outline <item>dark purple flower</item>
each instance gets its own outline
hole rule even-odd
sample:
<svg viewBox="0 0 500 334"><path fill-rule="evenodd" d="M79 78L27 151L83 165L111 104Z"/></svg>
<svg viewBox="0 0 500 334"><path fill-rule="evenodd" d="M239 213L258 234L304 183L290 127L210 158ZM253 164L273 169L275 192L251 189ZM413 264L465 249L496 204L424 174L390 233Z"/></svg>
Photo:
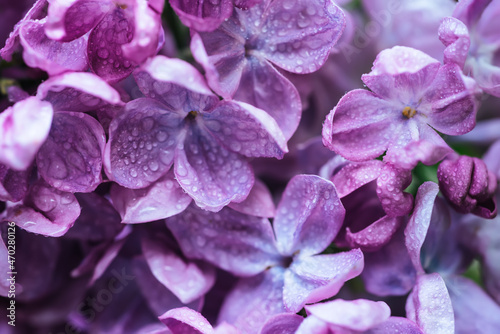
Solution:
<svg viewBox="0 0 500 334"><path fill-rule="evenodd" d="M439 166L437 175L439 180L440 189L445 197L458 212L465 213L472 213L487 218L492 218L496 216L496 201L494 196L497 186L497 180L494 174L488 169L483 160L476 158L465 156L458 156L444 160Z"/></svg>

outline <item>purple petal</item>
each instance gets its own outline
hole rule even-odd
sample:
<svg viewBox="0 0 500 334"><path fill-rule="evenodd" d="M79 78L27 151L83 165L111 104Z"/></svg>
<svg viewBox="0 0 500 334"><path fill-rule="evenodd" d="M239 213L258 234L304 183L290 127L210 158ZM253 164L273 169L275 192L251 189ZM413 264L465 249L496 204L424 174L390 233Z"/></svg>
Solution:
<svg viewBox="0 0 500 334"><path fill-rule="evenodd" d="M70 71L85 71L88 67L85 51L87 47L87 40L85 36L70 42L64 43L49 39L45 34L44 28L46 19L38 21L28 21L21 26L19 33L21 43L24 49L23 54L23 58L28 66L39 68L47 72L50 76Z"/></svg>
<svg viewBox="0 0 500 334"><path fill-rule="evenodd" d="M417 96L422 96L432 83L440 67L440 63L435 59L420 51L409 47L396 46L380 52L373 64L372 71L368 74L362 76L363 82L376 94L380 97L397 101L411 101L412 97Z"/></svg>
<svg viewBox="0 0 500 334"><path fill-rule="evenodd" d="M137 257L132 260L134 277L137 281L140 291L146 300L149 307L155 316L160 316L170 310L186 306L187 307L194 311L200 311L203 305L203 298L194 301L187 305L183 304L173 293L162 285L154 276L151 272L145 260L141 257ZM129 298L137 299L137 292ZM121 332L127 331L124 328Z"/></svg>
<svg viewBox="0 0 500 334"><path fill-rule="evenodd" d="M235 327L225 322L221 322L223 323L219 323L215 328L215 334L241 334L241 332Z"/></svg>
<svg viewBox="0 0 500 334"><path fill-rule="evenodd" d="M99 77L91 73L85 73L66 73L49 79L38 86L37 93L37 97L42 100L46 100L52 104L55 111L71 111L84 112L93 111L109 105L122 105L119 93L112 87Z"/></svg>
<svg viewBox="0 0 500 334"><path fill-rule="evenodd" d="M406 247L402 228L400 229L388 244L376 252L365 254L365 266L361 276L365 284L366 290L371 293L378 296L398 296L407 294L412 289L415 284L416 276L416 272Z"/></svg>
<svg viewBox="0 0 500 334"><path fill-rule="evenodd" d="M134 189L147 187L167 173L173 163L174 155L174 150L177 144L177 139L180 129L182 118L176 113L169 111L166 106L154 100L141 98L132 101L127 104L125 110L111 122L109 130L109 140L106 146L104 161L108 177L123 186Z"/></svg>
<svg viewBox="0 0 500 334"><path fill-rule="evenodd" d="M66 42L74 40L84 35L97 25L104 15L112 9L113 5L112 1L92 0L75 0L67 1L58 0L54 1L50 1L48 9L47 23L45 29L46 35L51 39Z"/></svg>
<svg viewBox="0 0 500 334"><path fill-rule="evenodd" d="M436 273L431 274L422 275L417 278L417 283L413 291L408 297L406 308L407 316L410 320L415 321L425 334L451 334L455 333L454 314L450 298L444 282L440 275Z"/></svg>
<svg viewBox="0 0 500 334"><path fill-rule="evenodd" d="M355 249L348 252L324 255L318 255L310 257L301 257L294 260L289 268L285 273L284 280L283 298L286 309L290 312L297 313L307 303L314 303L331 297L337 294L346 281L357 276L362 272L364 264L363 254L359 249Z"/></svg>
<svg viewBox="0 0 500 334"><path fill-rule="evenodd" d="M334 183L340 198L344 197L368 183L378 178L384 166L383 162L377 160L373 160L362 163L352 163L347 165L341 169L331 177L331 181Z"/></svg>
<svg viewBox="0 0 500 334"><path fill-rule="evenodd" d="M285 138L276 121L264 111L246 103L229 101L223 101L216 106L213 110L202 114L203 122L209 133L217 139L221 144L225 145L233 151L248 157L273 157L281 159L288 150Z"/></svg>
<svg viewBox="0 0 500 334"><path fill-rule="evenodd" d="M172 7L184 25L197 31L214 31L222 22L230 17L233 10L233 5L231 0L225 0L214 2L204 2L184 0L171 0L170 3Z"/></svg>
<svg viewBox="0 0 500 334"><path fill-rule="evenodd" d="M21 27L27 22L40 17L43 13L47 4L47 0L37 0L28 11L24 17L15 25L13 30L5 42L5 46L0 50L0 57L9 62L12 60L12 55L16 50L19 44L19 32Z"/></svg>
<svg viewBox="0 0 500 334"><path fill-rule="evenodd" d="M242 278L232 290L226 298L219 314L218 323L225 321L236 326L244 333L257 333L258 331L271 316L285 312L283 301L283 268L278 267L274 267L254 277Z"/></svg>
<svg viewBox="0 0 500 334"><path fill-rule="evenodd" d="M210 87L219 95L227 99L232 98L236 91L239 85L243 71L247 65L247 59L245 55L244 41L243 37L239 36L240 30L239 24L232 17L224 25L224 29L218 29L210 33L196 33L192 35L190 47L195 60L203 66Z"/></svg>
<svg viewBox="0 0 500 334"><path fill-rule="evenodd" d="M308 334L312 333L319 334L331 334L330 328L329 324L318 318L313 316L307 316L302 322L295 333L296 334Z"/></svg>
<svg viewBox="0 0 500 334"><path fill-rule="evenodd" d="M176 111L184 110L185 115L191 111L190 107L200 108L199 105L194 106L189 105L196 103L202 105L201 99L206 99L204 109L211 109L219 100L210 90L207 85L204 78L197 69L185 61L178 59L172 59L162 56L157 56L145 62L139 69L134 72L134 76L141 91L146 96L157 100L170 107L169 109Z"/></svg>
<svg viewBox="0 0 500 334"><path fill-rule="evenodd" d="M68 112L59 112L54 115L51 130L47 139L38 152L36 160L39 173L50 185L62 191L73 192L92 192L101 182L102 157L105 144L105 134L99 122L87 114Z"/></svg>
<svg viewBox="0 0 500 334"><path fill-rule="evenodd" d="M331 1L327 0L310 1L302 0L291 2L284 0L266 1L256 7L263 9L263 14L258 10L250 10L246 12L248 22L255 20L256 26L262 16L265 20L260 29L259 39L265 41L263 47L257 46L256 50L269 60L278 66L290 72L297 73L310 73L319 69L326 60L332 48L340 37L346 24L345 16L341 9Z"/></svg>
<svg viewBox="0 0 500 334"><path fill-rule="evenodd" d="M234 210L244 214L260 217L270 218L274 217L276 213L276 209L270 192L266 185L261 181L256 178L254 184L247 198L243 202L237 203L229 203L228 207Z"/></svg>
<svg viewBox="0 0 500 334"><path fill-rule="evenodd" d="M424 332L413 322L405 318L397 317L390 317L389 319L378 325L365 332L365 334L381 334L394 333L417 334L424 334Z"/></svg>
<svg viewBox="0 0 500 334"><path fill-rule="evenodd" d="M421 264L420 255L421 248L424 242L429 226L434 206L434 202L439 191L439 188L436 183L428 181L424 183L419 187L415 201L415 207L407 226L405 230L405 243L412 262L418 274L423 274L424 271Z"/></svg>
<svg viewBox="0 0 500 334"><path fill-rule="evenodd" d="M431 107L432 111L428 115L428 123L436 130L449 135L459 135L464 134L472 130L475 125L475 119L478 107L478 103L475 96L478 92L477 84L470 78L463 75L457 64L448 64L441 67L438 72L432 83L423 97L421 104L422 109Z"/></svg>
<svg viewBox="0 0 500 334"><path fill-rule="evenodd" d="M157 4L152 4L152 1L148 1L136 0L133 5L134 27L133 38L129 43L122 46L122 50L125 57L130 61L139 64L143 62L149 57L154 56L163 45L164 39L164 32L162 26L161 14L163 11L164 1L156 1Z"/></svg>
<svg viewBox="0 0 500 334"><path fill-rule="evenodd" d="M317 176L307 175L300 175L293 178L288 184L279 203L274 221L274 229L276 234L277 246L282 255L291 255L298 251L303 255L317 254L324 250L333 240L342 226L345 214L345 210L336 192L335 186L331 182Z"/></svg>
<svg viewBox="0 0 500 334"><path fill-rule="evenodd" d="M500 306L475 283L467 278L455 276L447 280L447 286L453 307L455 323L455 333L461 334L472 333L494 333L500 326Z"/></svg>
<svg viewBox="0 0 500 334"><path fill-rule="evenodd" d="M176 149L174 169L176 178L181 186L195 201L198 206L206 210L217 211L231 202L241 202L247 197L253 185L254 176L250 166L246 160L238 154L227 150L222 146L208 133L196 126L191 126L187 131L183 147Z"/></svg>
<svg viewBox="0 0 500 334"><path fill-rule="evenodd" d="M447 17L443 19L439 28L439 38L446 47L444 54L444 64L455 63L461 68L463 68L467 57L470 45L470 39L468 30L465 24L456 18L451 17Z"/></svg>
<svg viewBox="0 0 500 334"><path fill-rule="evenodd" d="M53 188L41 180L33 185L25 202L34 208L22 205L19 205L9 209L7 216L9 221L14 221L20 227L30 232L55 237L63 235L74 223L80 214L81 208L73 194L64 192Z"/></svg>
<svg viewBox="0 0 500 334"><path fill-rule="evenodd" d="M247 64L243 69L241 80L238 90L234 93L234 99L250 104L269 113L277 122L287 140L291 137L297 128L301 117L301 105L299 93L293 84L280 73L267 61L256 56L247 58ZM209 79L210 86L215 89Z"/></svg>
<svg viewBox="0 0 500 334"><path fill-rule="evenodd" d="M366 90L356 89L346 94L328 116L323 127L323 142L327 147L346 158L352 161L365 161L370 160L379 156L396 140L399 134L401 126L399 113L394 112L394 107L386 101L379 98L373 93Z"/></svg>
<svg viewBox="0 0 500 334"><path fill-rule="evenodd" d="M11 272L8 261L9 259L8 250L2 238L0 241L0 257L1 255L0 266L1 273L0 276L0 296L7 297L9 293L10 287L10 280L9 282L10 275L7 273ZM9 227L6 228L10 235L11 229L15 229L15 225L11 223L4 223L5 225L8 224Z"/></svg>
<svg viewBox="0 0 500 334"><path fill-rule="evenodd" d="M31 168L29 168L25 171L17 171L13 170L2 164L0 164L0 201L7 201L16 202L20 201L25 198L28 192L29 180L31 173Z"/></svg>
<svg viewBox="0 0 500 334"><path fill-rule="evenodd" d="M300 325L304 319L303 317L295 314L290 314L282 313L284 314L279 314L268 319L268 320L260 330L259 334L279 334L294 333Z"/></svg>
<svg viewBox="0 0 500 334"><path fill-rule="evenodd" d="M128 224L132 224L150 222L170 217L184 211L192 201L191 197L186 195L174 177L173 171L169 171L167 174L151 185L145 188L135 190L126 188L116 185L112 186L110 193L113 203L122 217L122 222Z"/></svg>
<svg viewBox="0 0 500 334"><path fill-rule="evenodd" d="M413 196L410 194L403 191L411 184L412 177L411 170L400 168L389 163L386 163L380 176L377 180L377 194L384 210L389 217L394 217L406 215L410 212L413 206Z"/></svg>
<svg viewBox="0 0 500 334"><path fill-rule="evenodd" d="M274 244L274 237L269 220L262 218L245 215L228 208L223 209L217 213L206 211L191 205L181 214L171 217L166 220L167 225L174 235L187 258L203 259L215 265L236 275L245 276L258 274L271 265L277 264L280 259Z"/></svg>
<svg viewBox="0 0 500 334"><path fill-rule="evenodd" d="M171 250L163 238L159 235L154 236L150 235L145 235L141 240L142 251L151 271L158 281L162 283L167 288L182 302L186 304L204 296L209 289L213 286L215 279L215 272L214 268L204 263L197 264L193 262L185 261Z"/></svg>
<svg viewBox="0 0 500 334"><path fill-rule="evenodd" d="M387 320L391 313L389 306L384 302L378 302L362 299L348 301L341 299L337 299L329 302L305 306L306 311L311 315L331 324L356 331L365 331Z"/></svg>
<svg viewBox="0 0 500 334"><path fill-rule="evenodd" d="M454 152L439 135L431 128L425 124L419 127L420 132L422 133L421 137L426 139L411 142L404 148L393 150L384 156L384 162L386 162L403 169L410 170L414 168L420 162L428 166L433 165L444 159L449 154Z"/></svg>
<svg viewBox="0 0 500 334"><path fill-rule="evenodd" d="M193 310L186 307L182 307L184 308L179 308L170 310L165 313L158 318L171 330L173 334L211 334L215 333L212 327L208 321L199 313Z"/></svg>
<svg viewBox="0 0 500 334"><path fill-rule="evenodd" d="M49 103L41 101L34 97L31 97L17 103L0 114L0 127L2 130L0 133L0 162L15 170L25 170L30 166L34 159L37 152L48 136L53 116L53 111L52 107Z"/></svg>
<svg viewBox="0 0 500 334"><path fill-rule="evenodd" d="M352 248L359 248L364 251L368 251L372 252L378 250L389 242L402 223L402 217L394 217L384 216L362 230L354 233L350 231L349 227L347 227L346 239Z"/></svg>
<svg viewBox="0 0 500 334"><path fill-rule="evenodd" d="M131 11L116 7L105 15L96 27L90 33L88 42L87 53L90 67L92 71L105 80L109 82L117 82L131 74L134 69L135 63L125 57L122 50L122 45L130 43L132 40L135 27Z"/></svg>

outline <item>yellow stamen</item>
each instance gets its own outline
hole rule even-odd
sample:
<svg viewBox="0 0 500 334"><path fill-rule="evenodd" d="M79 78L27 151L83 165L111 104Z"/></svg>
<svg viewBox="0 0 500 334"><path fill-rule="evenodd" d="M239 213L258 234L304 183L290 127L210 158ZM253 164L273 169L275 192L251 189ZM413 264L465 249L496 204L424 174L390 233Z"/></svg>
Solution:
<svg viewBox="0 0 500 334"><path fill-rule="evenodd" d="M408 118L408 119L413 117L418 112L415 109L409 106L407 106L403 109L402 114Z"/></svg>

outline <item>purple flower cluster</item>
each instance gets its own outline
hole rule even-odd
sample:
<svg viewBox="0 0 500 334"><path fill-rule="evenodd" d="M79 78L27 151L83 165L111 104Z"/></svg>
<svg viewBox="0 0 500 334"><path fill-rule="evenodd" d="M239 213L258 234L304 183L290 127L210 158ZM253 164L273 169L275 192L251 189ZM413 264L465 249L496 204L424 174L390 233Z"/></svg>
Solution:
<svg viewBox="0 0 500 334"><path fill-rule="evenodd" d="M0 0L0 58L0 264L0 333L275 334L393 334L493 334L500 330L500 220L497 216L500 170L500 125L497 114L500 94L500 32L495 14L500 11L500 0L351 0L44 0L11 2Z"/></svg>

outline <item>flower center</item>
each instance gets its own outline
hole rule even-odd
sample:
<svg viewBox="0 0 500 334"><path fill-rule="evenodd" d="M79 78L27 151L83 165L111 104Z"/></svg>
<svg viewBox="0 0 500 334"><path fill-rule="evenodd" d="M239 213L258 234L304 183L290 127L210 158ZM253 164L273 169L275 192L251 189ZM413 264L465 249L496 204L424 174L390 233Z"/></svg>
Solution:
<svg viewBox="0 0 500 334"><path fill-rule="evenodd" d="M403 109L402 114L409 119L413 117L417 113L416 109L413 108L409 106L407 106Z"/></svg>
<svg viewBox="0 0 500 334"><path fill-rule="evenodd" d="M194 110L190 111L186 117L189 120L194 120L198 114L198 112L196 111L192 111Z"/></svg>

